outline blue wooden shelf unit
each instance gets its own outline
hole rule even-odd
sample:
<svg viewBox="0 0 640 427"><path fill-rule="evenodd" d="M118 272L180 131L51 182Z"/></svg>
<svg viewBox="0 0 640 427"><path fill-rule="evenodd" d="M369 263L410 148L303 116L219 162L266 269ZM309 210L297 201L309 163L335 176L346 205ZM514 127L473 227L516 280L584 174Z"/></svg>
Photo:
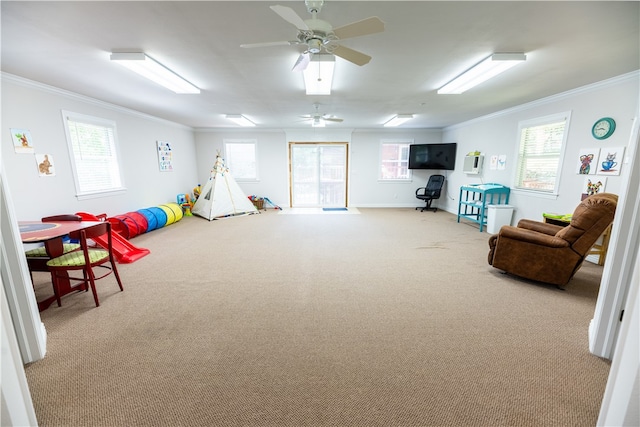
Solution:
<svg viewBox="0 0 640 427"><path fill-rule="evenodd" d="M479 224L479 231L482 232L487 223L487 206L490 205L508 204L510 192L510 188L496 183L490 183L486 184L473 184L460 187L459 203L457 220L458 224L462 218Z"/></svg>

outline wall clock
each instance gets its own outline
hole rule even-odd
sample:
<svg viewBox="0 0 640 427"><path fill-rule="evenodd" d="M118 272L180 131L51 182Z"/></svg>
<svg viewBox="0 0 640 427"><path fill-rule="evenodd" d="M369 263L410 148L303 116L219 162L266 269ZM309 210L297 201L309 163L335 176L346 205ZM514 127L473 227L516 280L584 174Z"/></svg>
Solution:
<svg viewBox="0 0 640 427"><path fill-rule="evenodd" d="M592 128L592 133L593 137L599 140L605 139L609 137L614 133L616 125L614 119L607 117L600 119L596 121Z"/></svg>

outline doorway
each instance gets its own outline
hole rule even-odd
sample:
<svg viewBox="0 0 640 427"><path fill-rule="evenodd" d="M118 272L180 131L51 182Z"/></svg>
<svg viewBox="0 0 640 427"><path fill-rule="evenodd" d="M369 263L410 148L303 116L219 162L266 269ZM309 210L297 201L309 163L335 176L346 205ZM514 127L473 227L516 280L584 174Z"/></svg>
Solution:
<svg viewBox="0 0 640 427"><path fill-rule="evenodd" d="M290 142L289 149L290 193L291 207L347 207L347 187L348 143L322 143Z"/></svg>

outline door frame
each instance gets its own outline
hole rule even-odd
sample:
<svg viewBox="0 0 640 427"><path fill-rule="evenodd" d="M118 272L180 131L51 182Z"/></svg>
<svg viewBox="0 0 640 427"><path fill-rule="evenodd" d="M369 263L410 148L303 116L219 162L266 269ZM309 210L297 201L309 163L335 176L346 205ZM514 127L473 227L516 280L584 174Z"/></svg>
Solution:
<svg viewBox="0 0 640 427"><path fill-rule="evenodd" d="M289 207L293 207L293 183L292 160L292 150L294 145L343 145L345 148L345 178L344 182L345 198L345 207L349 207L349 142L332 142L306 141L290 141L288 144L288 164L289 186Z"/></svg>

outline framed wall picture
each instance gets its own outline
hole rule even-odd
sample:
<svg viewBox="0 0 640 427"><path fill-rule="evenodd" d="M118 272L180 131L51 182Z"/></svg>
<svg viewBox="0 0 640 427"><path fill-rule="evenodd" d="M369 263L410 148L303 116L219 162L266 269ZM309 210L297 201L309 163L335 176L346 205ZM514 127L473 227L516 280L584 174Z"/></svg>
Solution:
<svg viewBox="0 0 640 427"><path fill-rule="evenodd" d="M157 141L157 148L159 167L160 171L163 172L173 171L172 160L172 148L170 142Z"/></svg>

